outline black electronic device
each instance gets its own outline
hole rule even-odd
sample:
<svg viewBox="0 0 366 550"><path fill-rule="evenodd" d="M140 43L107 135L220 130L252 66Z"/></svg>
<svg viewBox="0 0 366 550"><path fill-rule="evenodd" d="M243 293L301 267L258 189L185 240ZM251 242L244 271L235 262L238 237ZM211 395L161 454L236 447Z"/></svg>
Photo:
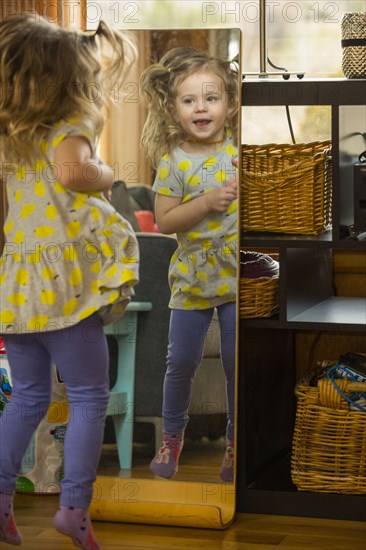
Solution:
<svg viewBox="0 0 366 550"><path fill-rule="evenodd" d="M336 366L336 371L338 375L343 376L349 374L355 381L360 382L366 382L366 356L358 353L352 352L347 352L339 357Z"/></svg>
<svg viewBox="0 0 366 550"><path fill-rule="evenodd" d="M354 206L354 226L358 233L366 232L366 162L364 163L356 163L353 168Z"/></svg>

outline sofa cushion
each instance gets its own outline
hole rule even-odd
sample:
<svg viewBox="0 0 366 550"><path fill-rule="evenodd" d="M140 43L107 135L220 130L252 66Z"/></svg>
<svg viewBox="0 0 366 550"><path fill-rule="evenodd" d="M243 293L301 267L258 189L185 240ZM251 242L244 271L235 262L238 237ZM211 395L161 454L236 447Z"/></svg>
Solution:
<svg viewBox="0 0 366 550"><path fill-rule="evenodd" d="M141 210L141 207L131 195L126 184L122 181L116 181L113 185L111 191L111 203L116 210L128 221L129 221L134 231L140 231L140 227L134 214L135 211Z"/></svg>

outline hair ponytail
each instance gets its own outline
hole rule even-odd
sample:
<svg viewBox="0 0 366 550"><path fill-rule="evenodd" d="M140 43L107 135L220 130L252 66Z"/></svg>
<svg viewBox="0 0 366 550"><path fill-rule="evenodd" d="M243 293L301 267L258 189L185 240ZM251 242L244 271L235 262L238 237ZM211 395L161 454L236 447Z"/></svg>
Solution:
<svg viewBox="0 0 366 550"><path fill-rule="evenodd" d="M173 105L174 96L173 91L174 76L169 68L160 63L156 63L148 67L142 74L140 80L140 96L143 102L148 108L148 115L142 133L141 144L154 167L158 164L162 155L170 151L185 138L185 133L174 118Z"/></svg>
<svg viewBox="0 0 366 550"><path fill-rule="evenodd" d="M128 32L120 32L112 29L101 20L95 33L91 34L61 27L31 13L12 14L0 22L0 162L31 162L47 129L62 120L77 116L88 121L96 138L100 135L104 121L103 107L107 96L115 92L115 84L124 79L137 54L137 50L134 41Z"/></svg>
<svg viewBox="0 0 366 550"><path fill-rule="evenodd" d="M126 31L122 33L113 29L107 25L108 24L101 19L95 32L92 36L101 55L103 70L104 81L107 87L113 86L116 82L123 81L137 57L137 46L135 40L131 34Z"/></svg>

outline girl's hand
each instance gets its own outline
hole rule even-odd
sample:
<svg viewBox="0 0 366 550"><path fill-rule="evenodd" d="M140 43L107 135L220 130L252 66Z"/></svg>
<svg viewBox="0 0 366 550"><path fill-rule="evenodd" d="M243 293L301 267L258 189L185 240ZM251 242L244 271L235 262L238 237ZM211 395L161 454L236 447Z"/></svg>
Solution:
<svg viewBox="0 0 366 550"><path fill-rule="evenodd" d="M238 174L239 173L235 172L234 176L228 181L226 185L233 188L236 192L237 194L238 184ZM232 163L234 167L238 168L238 160L236 159L232 159Z"/></svg>
<svg viewBox="0 0 366 550"><path fill-rule="evenodd" d="M203 194L191 201L183 203L181 197L175 197L167 196L157 193L155 201L155 213L158 227L161 232L165 234L170 234L188 230L207 217L211 211L225 213L230 205L238 197L238 175L236 171L233 177L223 186L213 189L207 193ZM238 165L238 160L231 161L236 168Z"/></svg>
<svg viewBox="0 0 366 550"><path fill-rule="evenodd" d="M237 199L237 184L231 179L226 185L222 187L216 188L209 192L205 196L207 205L210 211L220 212L222 213L226 211L233 200Z"/></svg>
<svg viewBox="0 0 366 550"><path fill-rule="evenodd" d="M231 188L234 192L235 191L237 197L238 189L238 178L236 173L226 184L226 186Z"/></svg>

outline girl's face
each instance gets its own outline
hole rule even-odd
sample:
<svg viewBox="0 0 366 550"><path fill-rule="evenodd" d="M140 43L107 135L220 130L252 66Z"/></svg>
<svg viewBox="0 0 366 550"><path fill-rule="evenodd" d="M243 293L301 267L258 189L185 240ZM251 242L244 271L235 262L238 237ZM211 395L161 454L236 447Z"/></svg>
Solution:
<svg viewBox="0 0 366 550"><path fill-rule="evenodd" d="M174 103L174 114L176 121L180 124L187 134L189 140L201 143L216 141L222 139L224 135L225 122L230 112L224 82L216 73L208 71L203 71L192 74L183 80L176 88L176 95Z"/></svg>

